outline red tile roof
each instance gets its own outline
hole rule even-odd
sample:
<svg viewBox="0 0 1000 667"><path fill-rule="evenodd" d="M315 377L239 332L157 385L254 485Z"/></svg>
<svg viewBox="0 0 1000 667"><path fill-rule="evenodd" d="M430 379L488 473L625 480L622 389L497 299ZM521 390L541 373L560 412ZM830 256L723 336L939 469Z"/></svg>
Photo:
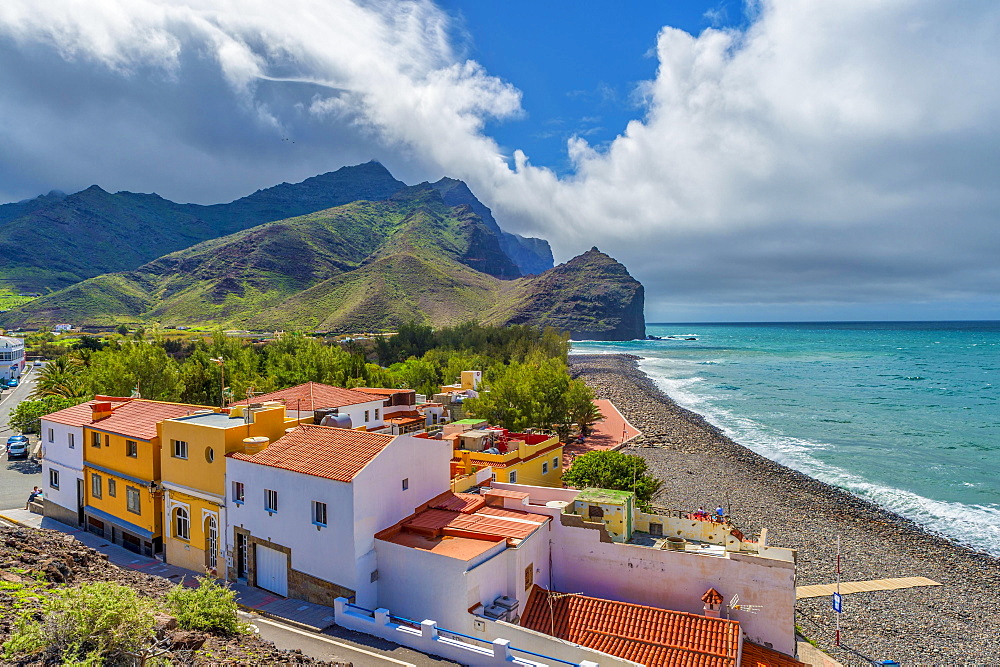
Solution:
<svg viewBox="0 0 1000 667"><path fill-rule="evenodd" d="M85 425L94 429L137 439L149 441L157 437L157 424L161 421L187 415L196 410L213 410L208 406L162 402L143 399L135 399L114 409L111 416Z"/></svg>
<svg viewBox="0 0 1000 667"><path fill-rule="evenodd" d="M92 406L96 401L91 401L57 411L44 416L43 419L68 426L82 427L91 424L92 420ZM120 398L111 401L113 410L131 400L126 398Z"/></svg>
<svg viewBox="0 0 1000 667"><path fill-rule="evenodd" d="M284 401L289 410L295 410L312 411L323 408L335 408L376 401L371 395L360 392L315 382L308 382L303 384L254 397L252 400L242 400L231 405L245 405L250 402L257 403L267 401Z"/></svg>
<svg viewBox="0 0 1000 667"><path fill-rule="evenodd" d="M239 452L229 454L230 458L348 483L395 438L389 435L314 425L301 425L277 440L265 449L252 455Z"/></svg>
<svg viewBox="0 0 1000 667"><path fill-rule="evenodd" d="M427 503L430 508L454 511L462 513L468 513L476 511L483 507L485 503L485 499L480 494L458 493L446 492Z"/></svg>
<svg viewBox="0 0 1000 667"><path fill-rule="evenodd" d="M740 667L807 667L806 663L801 662L787 655L748 641L744 641L743 650Z"/></svg>
<svg viewBox="0 0 1000 667"><path fill-rule="evenodd" d="M672 667L735 667L739 649L740 628L737 621L666 610L647 606L570 594L552 594L535 584L521 618L522 626L628 660L646 665L668 665Z"/></svg>

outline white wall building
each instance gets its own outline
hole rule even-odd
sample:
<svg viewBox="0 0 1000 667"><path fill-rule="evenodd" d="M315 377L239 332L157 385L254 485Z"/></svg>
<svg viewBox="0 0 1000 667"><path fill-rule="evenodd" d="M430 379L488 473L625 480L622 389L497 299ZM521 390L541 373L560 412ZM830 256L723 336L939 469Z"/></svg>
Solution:
<svg viewBox="0 0 1000 667"><path fill-rule="evenodd" d="M0 336L0 379L6 381L12 378L19 378L24 371L25 363L25 352L23 339L4 336Z"/></svg>
<svg viewBox="0 0 1000 667"><path fill-rule="evenodd" d="M336 410L338 414L348 416L351 420L350 428L364 428L370 431L379 430L385 428L384 402L383 397L315 382L308 382L303 384L236 402L231 405L244 405L274 401L279 401L285 404L287 414L290 418L301 419L303 423L311 423L317 411Z"/></svg>
<svg viewBox="0 0 1000 667"><path fill-rule="evenodd" d="M338 595L354 599L361 605L375 605L380 574L373 535L409 514L420 503L448 488L451 452L449 443L437 441L301 424L257 454L230 453L226 473L230 509L227 518L233 577L276 593L331 606Z"/></svg>

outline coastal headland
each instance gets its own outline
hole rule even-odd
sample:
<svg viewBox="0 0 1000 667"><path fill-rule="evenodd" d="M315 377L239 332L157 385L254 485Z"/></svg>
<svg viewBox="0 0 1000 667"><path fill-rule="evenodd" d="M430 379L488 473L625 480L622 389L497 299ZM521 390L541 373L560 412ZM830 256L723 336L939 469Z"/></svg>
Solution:
<svg viewBox="0 0 1000 667"><path fill-rule="evenodd" d="M1000 665L1000 559L927 532L915 523L864 500L759 455L731 439L699 415L677 405L638 368L638 357L624 354L603 355L570 355L572 374L584 379L600 398L611 399L627 419L644 433L624 451L642 456L665 485L654 503L670 510L725 505L746 535L756 537L767 526L769 543L798 550L797 586L835 582L836 538L841 537L842 582L924 575L943 585L844 595L841 648L834 646L835 620L828 597L798 600L795 620L804 635L847 666L891 659L903 664L964 665Z"/></svg>

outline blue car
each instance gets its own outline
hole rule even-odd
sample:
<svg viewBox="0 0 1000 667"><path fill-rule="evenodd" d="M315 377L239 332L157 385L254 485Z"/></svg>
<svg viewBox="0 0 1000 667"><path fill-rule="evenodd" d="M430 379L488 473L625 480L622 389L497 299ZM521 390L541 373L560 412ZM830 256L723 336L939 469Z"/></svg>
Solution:
<svg viewBox="0 0 1000 667"><path fill-rule="evenodd" d="M18 379L16 378L11 378L7 383L7 387L13 388L18 386Z"/></svg>

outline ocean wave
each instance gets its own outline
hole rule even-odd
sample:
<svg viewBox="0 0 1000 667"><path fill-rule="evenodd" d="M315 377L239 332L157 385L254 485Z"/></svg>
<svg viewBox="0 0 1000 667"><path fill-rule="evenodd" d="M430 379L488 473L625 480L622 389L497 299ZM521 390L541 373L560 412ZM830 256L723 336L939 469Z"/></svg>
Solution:
<svg viewBox="0 0 1000 667"><path fill-rule="evenodd" d="M641 369L652 377L656 384L680 406L699 413L733 439L759 454L819 480L845 490L915 522L930 531L976 549L1000 556L1000 506L968 504L932 499L907 490L876 483L859 475L817 459L811 453L832 448L832 444L801 439L775 432L759 422L721 407L715 403L711 390L719 388L708 383L701 377L676 378L660 375L657 360L644 360L640 365Z"/></svg>

